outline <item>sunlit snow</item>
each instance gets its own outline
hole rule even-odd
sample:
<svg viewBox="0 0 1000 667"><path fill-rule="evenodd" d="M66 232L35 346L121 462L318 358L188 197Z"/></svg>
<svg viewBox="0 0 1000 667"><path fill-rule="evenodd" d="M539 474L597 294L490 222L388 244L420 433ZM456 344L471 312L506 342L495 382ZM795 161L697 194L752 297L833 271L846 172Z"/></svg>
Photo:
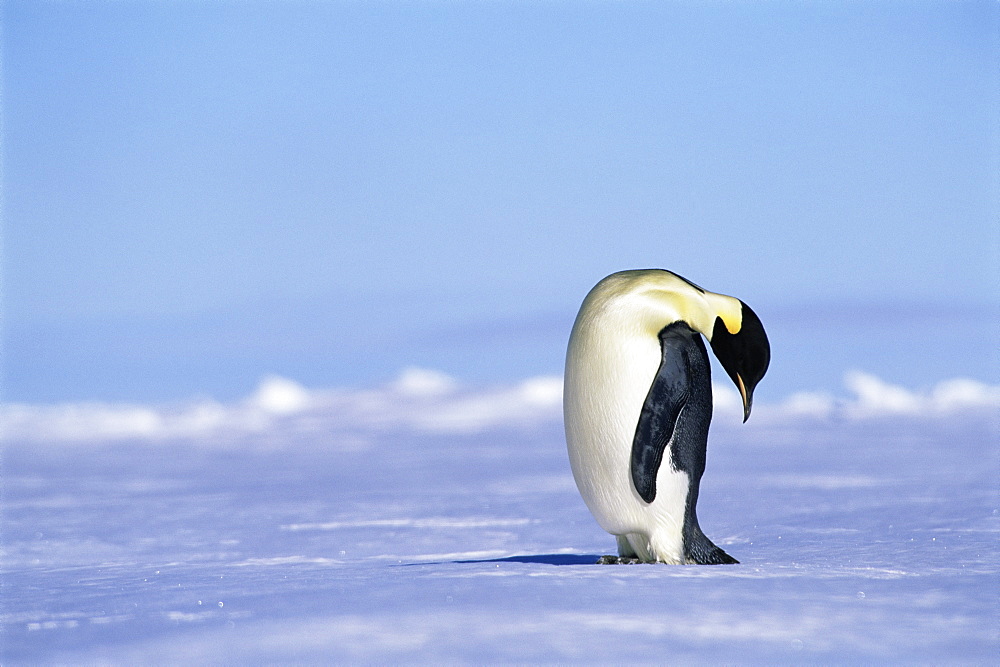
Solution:
<svg viewBox="0 0 1000 667"><path fill-rule="evenodd" d="M736 391L720 383L698 515L707 534L742 562L735 566L597 566L597 556L613 551L614 540L591 519L572 482L561 432L560 378L543 377L505 386L468 386L432 369L407 369L394 381L374 388L307 388L287 378L267 377L246 399L225 403L206 398L164 405L75 404L2 406L4 486L3 526L3 663L8 664L543 662L606 663L991 662L998 645L998 444L1000 387L959 379L920 389L900 388L864 372L848 373L843 394L799 393L777 403L760 403L744 426Z"/></svg>

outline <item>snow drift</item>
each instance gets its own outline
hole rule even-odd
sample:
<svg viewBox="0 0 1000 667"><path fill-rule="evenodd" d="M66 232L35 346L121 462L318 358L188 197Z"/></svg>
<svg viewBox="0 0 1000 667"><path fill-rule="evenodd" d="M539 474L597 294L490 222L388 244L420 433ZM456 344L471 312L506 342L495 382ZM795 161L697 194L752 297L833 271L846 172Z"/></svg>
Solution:
<svg viewBox="0 0 1000 667"><path fill-rule="evenodd" d="M511 386L468 387L453 378L434 370L407 368L388 385L369 389L309 389L289 379L276 376L264 377L254 393L241 401L226 403L207 398L166 405L115 404L94 402L48 405L0 404L1 439L11 443L77 443L133 440L146 441L187 440L209 445L286 440L298 434L350 434L359 439L367 433L398 432L474 434L502 428L523 428L561 420L562 380L554 376L533 377ZM845 374L846 398L822 391L797 393L778 403L757 403L751 423L772 425L807 420L873 420L901 416L923 419L995 419L1000 413L1000 387L962 378L944 381L925 391L908 390L858 370ZM729 422L741 413L739 396L731 386L717 383L714 387L716 424Z"/></svg>

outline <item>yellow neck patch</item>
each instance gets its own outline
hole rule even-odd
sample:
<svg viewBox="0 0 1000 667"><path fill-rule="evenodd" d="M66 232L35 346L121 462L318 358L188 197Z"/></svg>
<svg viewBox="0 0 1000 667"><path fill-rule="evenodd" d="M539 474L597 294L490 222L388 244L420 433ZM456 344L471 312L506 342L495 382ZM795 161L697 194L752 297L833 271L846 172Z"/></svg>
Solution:
<svg viewBox="0 0 1000 667"><path fill-rule="evenodd" d="M706 296L715 315L722 320L729 334L736 334L741 330L743 313L742 308L742 303L736 298L724 295L712 293L707 293Z"/></svg>
<svg viewBox="0 0 1000 667"><path fill-rule="evenodd" d="M726 313L720 313L719 317L721 318L727 330L731 334L736 334L740 331L742 323L741 318L737 319Z"/></svg>

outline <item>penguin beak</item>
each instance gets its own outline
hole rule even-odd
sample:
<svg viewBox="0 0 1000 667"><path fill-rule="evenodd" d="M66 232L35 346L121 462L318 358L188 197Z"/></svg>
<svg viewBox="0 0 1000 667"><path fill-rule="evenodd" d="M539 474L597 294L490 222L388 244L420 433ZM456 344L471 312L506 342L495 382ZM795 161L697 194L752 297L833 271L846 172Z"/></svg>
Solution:
<svg viewBox="0 0 1000 667"><path fill-rule="evenodd" d="M750 415L752 406L752 392L748 392L741 376L737 372L736 376L738 389L739 389L744 408L744 423L747 421Z"/></svg>

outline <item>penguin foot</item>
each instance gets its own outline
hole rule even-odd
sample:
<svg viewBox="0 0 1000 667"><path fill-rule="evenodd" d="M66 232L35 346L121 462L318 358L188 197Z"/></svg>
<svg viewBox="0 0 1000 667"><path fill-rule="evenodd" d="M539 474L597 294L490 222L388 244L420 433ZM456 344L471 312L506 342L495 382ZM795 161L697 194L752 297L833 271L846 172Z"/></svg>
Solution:
<svg viewBox="0 0 1000 667"><path fill-rule="evenodd" d="M627 557L610 555L606 555L599 558L597 564L607 565L626 564L639 564L643 561L636 557Z"/></svg>

